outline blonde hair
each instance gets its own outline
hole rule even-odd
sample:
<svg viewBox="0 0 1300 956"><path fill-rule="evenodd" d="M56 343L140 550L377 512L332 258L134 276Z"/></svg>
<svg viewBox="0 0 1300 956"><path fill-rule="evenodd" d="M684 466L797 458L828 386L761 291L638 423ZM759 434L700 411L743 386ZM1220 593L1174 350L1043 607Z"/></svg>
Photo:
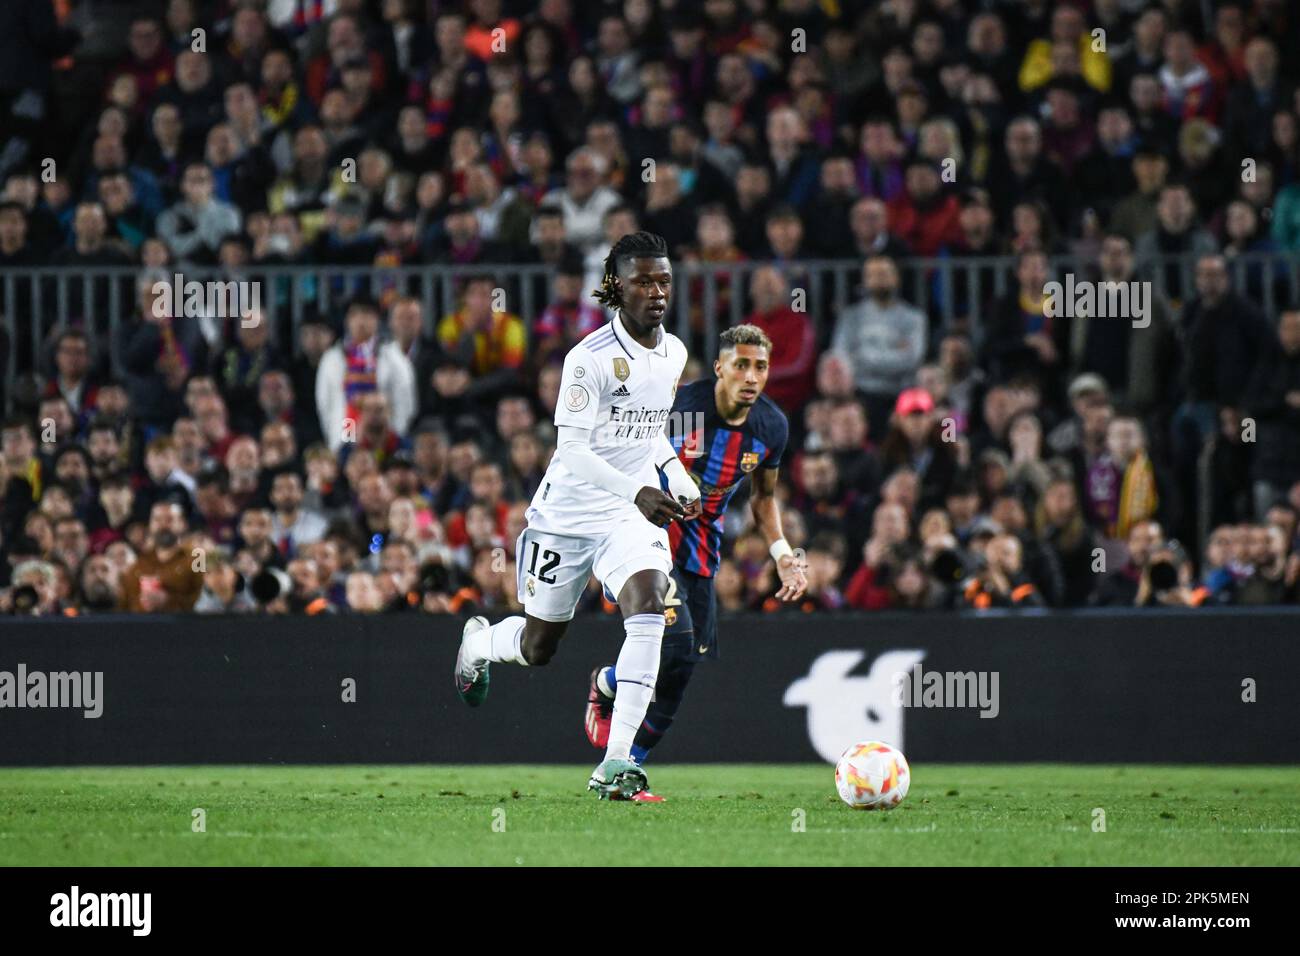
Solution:
<svg viewBox="0 0 1300 956"><path fill-rule="evenodd" d="M772 341L762 329L752 324L741 324L725 330L720 337L722 351L732 350L739 345L749 345L762 347L771 353L772 349Z"/></svg>

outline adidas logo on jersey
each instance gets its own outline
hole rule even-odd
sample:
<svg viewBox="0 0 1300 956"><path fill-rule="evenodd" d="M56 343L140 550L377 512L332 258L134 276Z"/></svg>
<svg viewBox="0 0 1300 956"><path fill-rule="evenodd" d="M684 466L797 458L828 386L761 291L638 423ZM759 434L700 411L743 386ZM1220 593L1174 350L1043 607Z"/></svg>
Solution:
<svg viewBox="0 0 1300 956"><path fill-rule="evenodd" d="M613 397L629 397L630 393L625 384L621 386L612 393Z"/></svg>

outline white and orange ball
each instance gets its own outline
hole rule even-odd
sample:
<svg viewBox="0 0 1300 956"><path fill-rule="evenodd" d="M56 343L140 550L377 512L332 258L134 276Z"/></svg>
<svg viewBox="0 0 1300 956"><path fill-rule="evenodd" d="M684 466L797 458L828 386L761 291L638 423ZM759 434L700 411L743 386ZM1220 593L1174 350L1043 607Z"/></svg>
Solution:
<svg viewBox="0 0 1300 956"><path fill-rule="evenodd" d="M840 757L835 770L835 781L838 794L844 802L854 809L891 809L902 802L910 787L910 770L907 760L899 750L879 741L868 741L850 746Z"/></svg>

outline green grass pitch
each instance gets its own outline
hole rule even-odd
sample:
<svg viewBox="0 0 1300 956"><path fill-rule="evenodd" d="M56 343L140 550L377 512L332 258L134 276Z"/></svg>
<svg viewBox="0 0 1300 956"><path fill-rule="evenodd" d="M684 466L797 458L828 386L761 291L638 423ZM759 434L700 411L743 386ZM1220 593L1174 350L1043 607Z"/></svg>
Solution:
<svg viewBox="0 0 1300 956"><path fill-rule="evenodd" d="M903 805L890 812L855 812L838 802L828 765L687 765L650 767L651 784L670 801L657 805L601 802L585 792L586 766L354 766L0 769L0 863L12 865L605 865L615 863L673 865L1295 865L1300 863L1300 768L1218 766L936 765L914 767L911 791ZM205 832L194 832L194 810L204 810ZM1105 832L1095 831L1098 809L1104 812Z"/></svg>

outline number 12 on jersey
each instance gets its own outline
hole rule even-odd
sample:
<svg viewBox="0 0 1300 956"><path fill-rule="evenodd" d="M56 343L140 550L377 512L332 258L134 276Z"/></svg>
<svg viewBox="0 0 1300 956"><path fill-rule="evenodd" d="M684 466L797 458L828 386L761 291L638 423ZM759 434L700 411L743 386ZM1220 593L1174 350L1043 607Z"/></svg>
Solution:
<svg viewBox="0 0 1300 956"><path fill-rule="evenodd" d="M557 581L554 575L549 573L559 565L560 555L552 550L540 550L538 542L531 542L531 556L528 569L528 574L534 576L544 584L553 584ZM543 562L539 571L537 567L539 552Z"/></svg>

